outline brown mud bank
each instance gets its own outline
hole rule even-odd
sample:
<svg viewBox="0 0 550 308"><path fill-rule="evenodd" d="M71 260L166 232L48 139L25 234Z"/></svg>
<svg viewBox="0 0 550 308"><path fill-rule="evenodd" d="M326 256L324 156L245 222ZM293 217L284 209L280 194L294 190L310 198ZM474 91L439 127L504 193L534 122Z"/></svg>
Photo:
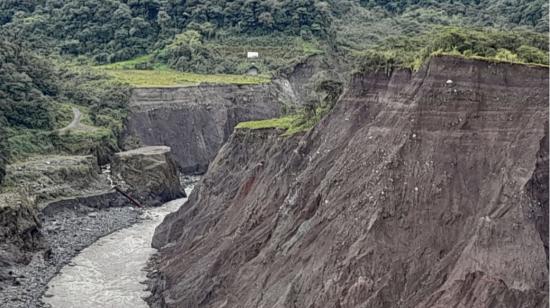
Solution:
<svg viewBox="0 0 550 308"><path fill-rule="evenodd" d="M156 307L548 307L548 274L546 242L548 238L548 128L548 69L447 57L434 57L415 73L405 70L356 75L332 112L307 134L284 138L275 130L237 130L219 152L205 176L179 211L168 216L156 230L153 245L160 249L150 304Z"/></svg>

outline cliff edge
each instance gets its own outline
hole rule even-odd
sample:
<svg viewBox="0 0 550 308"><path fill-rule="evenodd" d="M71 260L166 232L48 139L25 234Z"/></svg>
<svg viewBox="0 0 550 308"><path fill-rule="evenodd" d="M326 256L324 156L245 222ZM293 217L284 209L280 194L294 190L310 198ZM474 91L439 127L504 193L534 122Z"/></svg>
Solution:
<svg viewBox="0 0 550 308"><path fill-rule="evenodd" d="M307 134L285 138L274 130L237 130L218 154L203 179L180 210L168 216L157 229L153 243L160 251L158 273L151 304L157 307L548 307L547 229L548 221L548 148L548 68L434 56L416 73L404 70L356 75L346 93L329 115Z"/></svg>

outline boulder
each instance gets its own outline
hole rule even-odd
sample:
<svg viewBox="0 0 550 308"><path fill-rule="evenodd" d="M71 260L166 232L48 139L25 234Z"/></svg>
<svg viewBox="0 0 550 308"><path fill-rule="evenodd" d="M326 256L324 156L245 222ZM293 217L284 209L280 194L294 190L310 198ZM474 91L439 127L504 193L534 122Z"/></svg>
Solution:
<svg viewBox="0 0 550 308"><path fill-rule="evenodd" d="M180 184L177 167L171 156L171 151L170 147L164 146L148 146L124 152L116 153L111 166L112 170L113 180L117 186L144 205L151 206L157 206L174 199L184 197L185 193Z"/></svg>

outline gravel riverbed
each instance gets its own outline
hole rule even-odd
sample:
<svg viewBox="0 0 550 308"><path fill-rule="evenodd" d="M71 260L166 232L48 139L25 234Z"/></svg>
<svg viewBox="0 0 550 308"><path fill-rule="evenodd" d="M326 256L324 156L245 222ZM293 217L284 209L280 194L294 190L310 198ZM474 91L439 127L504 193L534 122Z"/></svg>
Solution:
<svg viewBox="0 0 550 308"><path fill-rule="evenodd" d="M67 210L59 212L52 216L43 216L41 231L47 247L33 254L29 264L13 266L7 269L7 277L0 279L0 308L47 308L51 306L42 301L44 296L48 297L48 284L60 271L65 266L76 266L71 262L81 251L93 244L99 239L112 233L152 218L147 213L148 209L137 208L130 205L126 207L116 207L99 209L82 206L76 210ZM189 194L200 178L199 176L181 176L179 181Z"/></svg>
<svg viewBox="0 0 550 308"><path fill-rule="evenodd" d="M70 263L71 259L77 255L80 251L93 243L98 239L113 232L130 226L140 220L142 209L131 207L123 207L121 208L110 208L99 210L88 208L82 208L76 211L61 212L51 217L44 217L42 223L42 231L48 248L34 254L31 261L28 265L21 265L9 269L9 279L0 282L0 307L6 308L33 307L47 307L40 299L45 292L49 281L56 275L63 266Z"/></svg>

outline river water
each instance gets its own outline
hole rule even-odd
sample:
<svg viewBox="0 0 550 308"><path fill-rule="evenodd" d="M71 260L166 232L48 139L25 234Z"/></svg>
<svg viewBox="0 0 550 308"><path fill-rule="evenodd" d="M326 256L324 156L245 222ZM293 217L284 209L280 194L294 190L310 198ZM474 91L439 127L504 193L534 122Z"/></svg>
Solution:
<svg viewBox="0 0 550 308"><path fill-rule="evenodd" d="M151 246L151 240L156 226L160 224L166 215L177 210L187 199L179 199L170 202L160 207L147 209L143 214L144 220L126 229L120 230L104 237L85 249L62 269L60 273L49 282L47 291L43 299L45 303L49 304L54 308L115 308L130 307L134 308L149 307L142 298L149 295L149 291L145 291L146 285L142 283L146 278L146 272L143 270L149 258L155 251ZM185 190L190 192L191 188Z"/></svg>

